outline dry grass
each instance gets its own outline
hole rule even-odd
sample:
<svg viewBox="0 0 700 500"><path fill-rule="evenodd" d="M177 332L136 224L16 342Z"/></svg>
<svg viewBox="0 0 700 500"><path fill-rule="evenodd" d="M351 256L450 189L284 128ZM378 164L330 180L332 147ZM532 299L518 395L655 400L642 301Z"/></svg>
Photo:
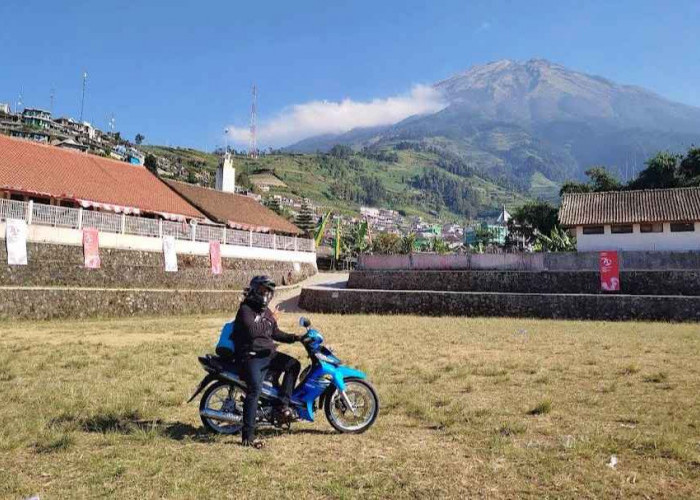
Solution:
<svg viewBox="0 0 700 500"><path fill-rule="evenodd" d="M182 404L202 374L195 356L210 349L223 318L209 317L0 324L0 498L23 498L37 493L43 498L117 497L122 498L199 498L288 497L292 498L421 497L693 497L700 491L700 330L697 324L623 323L319 315L312 318L342 358L368 372L382 399L382 412L373 430L361 436L335 435L321 415L317 424L296 424L291 434L270 434L267 451L241 449L236 438L213 437L202 432L195 404ZM284 315L283 326L294 330L295 316ZM620 461L614 469L606 466L612 454Z"/></svg>

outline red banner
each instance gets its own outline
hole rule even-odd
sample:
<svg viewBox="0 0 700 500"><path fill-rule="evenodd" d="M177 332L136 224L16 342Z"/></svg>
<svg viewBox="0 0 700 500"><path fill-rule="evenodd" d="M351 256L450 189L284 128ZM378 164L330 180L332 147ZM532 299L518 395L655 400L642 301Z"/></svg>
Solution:
<svg viewBox="0 0 700 500"><path fill-rule="evenodd" d="M84 263L86 268L92 269L96 269L100 268L101 262L99 254L99 243L98 230L94 228L87 228L83 230Z"/></svg>
<svg viewBox="0 0 700 500"><path fill-rule="evenodd" d="M601 289L604 291L620 291L620 285L618 255L616 251L605 251L599 253L599 262L601 285Z"/></svg>
<svg viewBox="0 0 700 500"><path fill-rule="evenodd" d="M210 249L210 254L211 268L212 274L217 275L222 274L222 263L220 245L220 241L209 241Z"/></svg>

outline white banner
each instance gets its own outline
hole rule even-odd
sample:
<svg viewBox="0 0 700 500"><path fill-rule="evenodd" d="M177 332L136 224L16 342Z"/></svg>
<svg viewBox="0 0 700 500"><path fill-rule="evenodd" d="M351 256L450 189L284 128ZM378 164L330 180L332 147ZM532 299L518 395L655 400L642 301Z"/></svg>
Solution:
<svg viewBox="0 0 700 500"><path fill-rule="evenodd" d="M8 265L27 265L27 249L26 245L27 235L27 225L24 220L8 219L6 222L6 240L8 261Z"/></svg>
<svg viewBox="0 0 700 500"><path fill-rule="evenodd" d="M175 248L175 240L174 236L163 236L163 249L165 268L165 272L178 272L177 256Z"/></svg>

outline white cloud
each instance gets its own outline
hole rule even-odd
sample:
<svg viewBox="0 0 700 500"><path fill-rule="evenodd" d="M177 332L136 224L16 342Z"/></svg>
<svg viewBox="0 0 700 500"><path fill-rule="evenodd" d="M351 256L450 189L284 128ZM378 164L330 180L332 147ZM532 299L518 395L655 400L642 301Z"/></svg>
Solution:
<svg viewBox="0 0 700 500"><path fill-rule="evenodd" d="M363 102L359 102L348 99L339 102L327 101L313 101L295 105L283 110L275 117L258 125L257 132L257 144L262 147L271 146L276 147L288 145L305 138L328 133L342 133L360 127L369 127L393 124L411 116L436 112L446 107L439 93L431 87L423 85L415 85L409 94ZM243 146L248 146L250 136L248 127L228 126L228 139Z"/></svg>

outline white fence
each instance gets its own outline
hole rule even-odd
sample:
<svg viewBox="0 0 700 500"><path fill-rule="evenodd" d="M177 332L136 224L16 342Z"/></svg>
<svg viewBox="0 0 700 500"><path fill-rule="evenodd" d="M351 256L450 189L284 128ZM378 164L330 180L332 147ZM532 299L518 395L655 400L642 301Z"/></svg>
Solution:
<svg viewBox="0 0 700 500"><path fill-rule="evenodd" d="M13 219L22 219L29 223L57 227L77 229L92 227L104 232L160 238L166 234L182 240L206 242L214 240L223 244L292 251L315 252L314 241L310 239L230 229L223 226L204 224L192 224L102 212L28 202L0 199L0 220Z"/></svg>

